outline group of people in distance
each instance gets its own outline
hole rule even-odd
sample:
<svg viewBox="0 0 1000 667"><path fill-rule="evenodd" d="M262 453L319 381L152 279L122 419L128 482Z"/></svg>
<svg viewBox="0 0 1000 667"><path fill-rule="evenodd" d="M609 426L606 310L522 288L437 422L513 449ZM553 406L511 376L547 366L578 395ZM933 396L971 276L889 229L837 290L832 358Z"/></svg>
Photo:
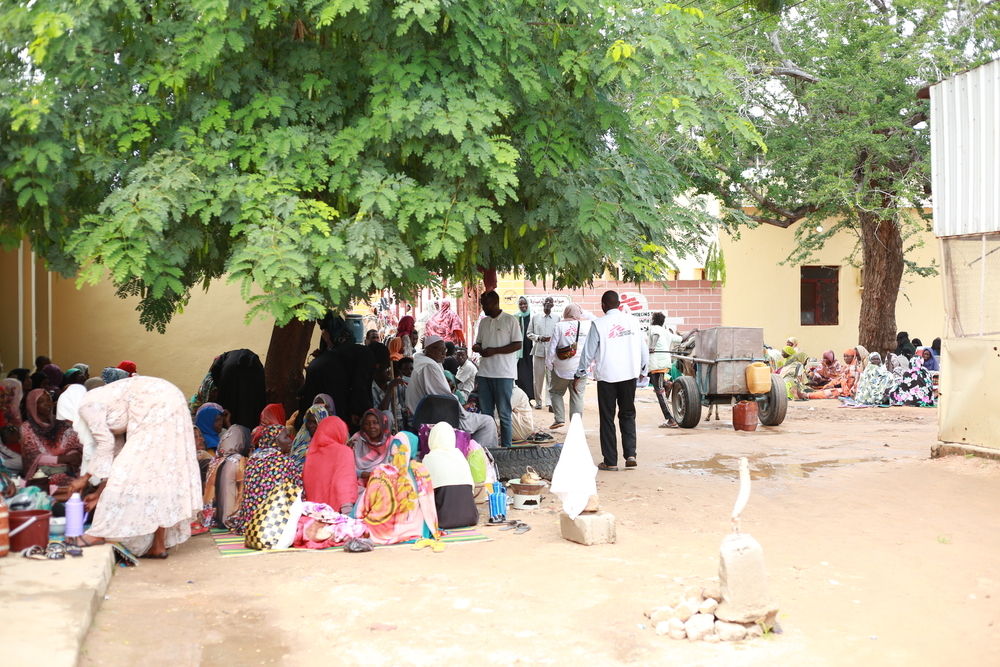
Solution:
<svg viewBox="0 0 1000 667"><path fill-rule="evenodd" d="M840 362L832 349L824 352L819 360L813 360L799 350L798 340L791 336L780 351L768 350L772 369L784 379L789 399L801 400L839 398L848 406L905 406L924 407L936 405L936 380L940 367L939 357L941 340L937 337L931 346L923 346L919 339L910 340L907 332L898 332L896 350L884 360L879 352L870 352L860 345L846 349Z"/></svg>
<svg viewBox="0 0 1000 667"><path fill-rule="evenodd" d="M501 309L498 294L489 291L481 297L482 313L470 351L465 348L461 322L442 305L419 337L413 318L402 317L394 335L383 342L376 334L359 345L344 319L330 315L321 323L322 343L305 369L296 409L289 416L281 403L266 404L263 365L251 350L233 350L217 356L195 394L189 400L168 380L138 374L134 363L124 362L91 381L87 365L79 364L65 373L43 358L36 375L15 373L2 383L3 473L45 478L59 505L79 492L93 520L84 535L69 539L81 548L113 540L142 557L162 558L195 531L212 525L242 534L275 490L288 482L302 489L304 506L294 545L320 549L363 536L379 545L439 535L441 530L475 524L479 517L473 496L477 488L496 477L486 448L511 445L515 435L530 435L532 410L522 392L515 401L518 353L524 351L519 320ZM556 427L567 419L561 396L570 391L569 414L581 413L583 389L591 370L598 381L604 468L618 464L613 414L618 410L627 465L635 466L634 392L636 379L646 373L648 353L635 319L617 310L617 294L605 294L605 317L589 322L578 305L570 305L549 331L532 331L536 344L545 348L546 374L554 377ZM457 423L419 418L425 399L452 401L457 409Z"/></svg>
<svg viewBox="0 0 1000 667"><path fill-rule="evenodd" d="M135 363L126 360L91 379L87 364L76 364L65 372L42 356L34 373L16 368L0 385L0 474L46 479L57 502L79 492L93 520L85 535L72 539L79 547L117 541L139 556L161 558L195 531L218 526L242 535L280 487L301 488L304 502L293 545L320 549L363 537L378 545L438 536L443 530L477 523L476 493L496 478L488 449L537 436L532 413L551 404L554 429L562 428L574 414L582 414L584 392L590 377L596 381L602 459L597 468L606 471L637 467L635 392L650 378L667 427L676 426L669 409L672 382L682 371L670 354L695 332L682 338L655 312L647 335L636 318L620 309L618 293L608 290L601 299L602 316L593 317L571 302L555 317L552 298L544 301L541 315L512 315L503 311L496 291L481 295L482 314L468 349L462 323L444 301L426 321L422 337L412 316L403 316L389 338L370 331L360 344L346 321L331 314L321 322L321 342L305 369L295 406L267 402L262 360L249 349L233 350L216 356L196 393L189 400L168 380L139 375ZM790 399L839 398L853 405L933 405L940 341L926 348L901 331L896 351L886 360L855 345L838 361L831 350L812 362L791 337L780 352L768 351L774 371L784 379ZM535 406L522 384L529 379Z"/></svg>

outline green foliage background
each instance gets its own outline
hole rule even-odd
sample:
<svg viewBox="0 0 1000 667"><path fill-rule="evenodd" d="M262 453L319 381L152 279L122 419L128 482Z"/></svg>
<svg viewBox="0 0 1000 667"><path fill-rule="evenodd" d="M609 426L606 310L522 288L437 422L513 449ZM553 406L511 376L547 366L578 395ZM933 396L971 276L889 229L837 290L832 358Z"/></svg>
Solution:
<svg viewBox="0 0 1000 667"><path fill-rule="evenodd" d="M920 213L931 201L929 103L918 97L917 90L996 57L1000 32L1000 4L984 0L809 0L789 4L783 14L771 17L740 11L728 12L724 19L734 29L725 46L727 53L744 62L746 74L739 84L750 117L765 140L766 152L752 146L699 185L725 198L730 225L770 223L786 226L798 223L793 232L798 242L787 262L802 264L832 236L843 231L860 232L862 214L902 227L905 268L921 275L933 274L935 269L906 261L905 252L918 242L913 233L930 223L905 212L914 208ZM742 215L740 203L757 206L755 215Z"/></svg>
<svg viewBox="0 0 1000 667"><path fill-rule="evenodd" d="M625 279L661 279L673 258L694 252L713 219L696 207L679 207L675 198L760 137L740 113L739 60L721 52L719 22L697 9L666 3L586 1L368 0L187 0L176 2L38 0L0 9L0 241L9 245L27 236L53 269L94 284L109 273L120 293L140 295L141 322L161 330L194 289L226 274L240 284L253 316L312 319L387 286L405 295L441 279L477 280L479 267L523 270L530 278L553 276L557 287L582 285L609 268Z"/></svg>

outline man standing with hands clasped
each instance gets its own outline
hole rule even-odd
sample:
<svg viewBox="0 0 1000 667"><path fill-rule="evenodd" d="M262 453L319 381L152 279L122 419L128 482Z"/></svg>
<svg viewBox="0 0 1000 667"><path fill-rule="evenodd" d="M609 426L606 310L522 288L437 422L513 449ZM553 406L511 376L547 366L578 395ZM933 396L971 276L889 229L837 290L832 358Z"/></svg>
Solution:
<svg viewBox="0 0 1000 667"><path fill-rule="evenodd" d="M521 328L516 318L501 310L499 296L494 290L481 295L480 303L485 316L480 322L473 351L481 355L478 374L480 411L484 414L493 415L495 409L500 419L500 443L502 447L510 447L512 443L512 416L511 399L513 386L517 371L517 360L516 355L522 344Z"/></svg>
<svg viewBox="0 0 1000 667"><path fill-rule="evenodd" d="M550 395L551 384L546 367L546 353L557 322L556 318L551 313L554 304L553 297L546 297L543 302L543 315L532 317L528 326L527 337L533 342L533 384L536 409L548 408L551 404Z"/></svg>
<svg viewBox="0 0 1000 667"><path fill-rule="evenodd" d="M595 364L594 374L597 381L597 387L600 427L600 440L603 460L598 466L599 470L618 470L618 452L614 421L617 402L617 408L626 468L636 468L636 410L634 404L636 382L648 373L648 350L636 318L619 310L619 295L613 291L607 291L602 295L601 306L606 315L595 320L586 341L574 383L584 378L591 363Z"/></svg>

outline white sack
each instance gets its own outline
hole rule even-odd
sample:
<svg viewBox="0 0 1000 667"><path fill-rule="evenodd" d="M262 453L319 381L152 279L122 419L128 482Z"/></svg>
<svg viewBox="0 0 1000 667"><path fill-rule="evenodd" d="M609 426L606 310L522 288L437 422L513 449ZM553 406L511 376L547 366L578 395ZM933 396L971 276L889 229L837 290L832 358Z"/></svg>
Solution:
<svg viewBox="0 0 1000 667"><path fill-rule="evenodd" d="M576 519L586 507L591 496L596 494L596 478L598 470L593 461L587 442L581 414L573 414L570 423L565 442L553 475L550 489L562 500L564 512L572 519Z"/></svg>

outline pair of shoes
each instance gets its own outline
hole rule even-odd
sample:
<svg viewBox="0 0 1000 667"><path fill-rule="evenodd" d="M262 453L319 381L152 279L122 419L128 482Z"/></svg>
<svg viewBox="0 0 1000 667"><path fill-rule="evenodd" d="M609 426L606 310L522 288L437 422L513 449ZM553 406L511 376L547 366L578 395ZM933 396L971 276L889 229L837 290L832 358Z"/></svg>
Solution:
<svg viewBox="0 0 1000 667"><path fill-rule="evenodd" d="M601 461L597 466L599 470L604 471L617 471L620 469L615 465L609 465Z"/></svg>
<svg viewBox="0 0 1000 667"><path fill-rule="evenodd" d="M637 461L635 456L631 456L626 459L625 468L633 468L637 467Z"/></svg>
<svg viewBox="0 0 1000 667"><path fill-rule="evenodd" d="M505 526L499 528L498 530L504 531L511 530L516 534L522 534L531 530L531 527L527 524L523 522L514 520L508 522Z"/></svg>

